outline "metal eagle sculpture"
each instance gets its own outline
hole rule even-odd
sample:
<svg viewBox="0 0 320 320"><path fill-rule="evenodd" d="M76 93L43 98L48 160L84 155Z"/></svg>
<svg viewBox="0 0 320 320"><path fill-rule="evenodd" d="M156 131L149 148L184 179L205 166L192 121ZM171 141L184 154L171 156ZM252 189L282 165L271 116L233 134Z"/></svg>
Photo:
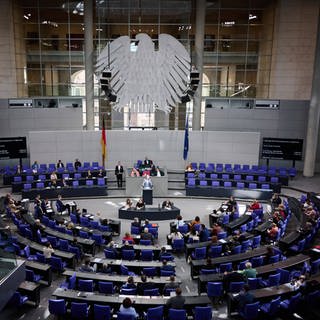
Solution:
<svg viewBox="0 0 320 320"><path fill-rule="evenodd" d="M108 71L112 73L108 83L109 89L117 98L114 104L114 109L120 111L123 107L128 106L132 111L139 112L152 112L158 109L168 113L177 103L181 103L181 98L185 93L188 88L191 63L190 57L184 46L176 39L170 35L166 34L159 34L158 47L156 51L154 43L150 37L146 34L140 33L132 40L127 36L122 36L109 43L101 52L97 59L96 68L96 76L101 79L103 71ZM131 50L133 41L136 44L135 51Z"/></svg>

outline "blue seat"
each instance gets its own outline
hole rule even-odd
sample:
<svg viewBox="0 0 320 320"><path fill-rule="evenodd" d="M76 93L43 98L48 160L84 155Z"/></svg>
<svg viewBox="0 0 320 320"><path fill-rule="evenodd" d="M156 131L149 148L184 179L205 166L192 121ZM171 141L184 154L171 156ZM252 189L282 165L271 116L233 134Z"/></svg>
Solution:
<svg viewBox="0 0 320 320"><path fill-rule="evenodd" d="M280 273L280 284L282 284L290 282L290 271L283 269L279 268L275 271L278 273Z"/></svg>
<svg viewBox="0 0 320 320"><path fill-rule="evenodd" d="M247 281L248 287L249 285L250 290L254 290L258 288L259 286L259 282L260 278L248 278Z"/></svg>
<svg viewBox="0 0 320 320"><path fill-rule="evenodd" d="M212 183L211 184L213 188L221 187L220 186L220 182L216 180L212 180Z"/></svg>
<svg viewBox="0 0 320 320"><path fill-rule="evenodd" d="M202 172L201 171L198 175L199 180L204 180L206 178L206 174Z"/></svg>
<svg viewBox="0 0 320 320"><path fill-rule="evenodd" d="M270 184L261 184L261 189L266 189L267 190L271 189L270 186Z"/></svg>
<svg viewBox="0 0 320 320"><path fill-rule="evenodd" d="M37 236L38 242L42 244L46 244L48 241L48 239L46 237L42 237L40 230L37 230Z"/></svg>
<svg viewBox="0 0 320 320"><path fill-rule="evenodd" d="M36 261L43 263L46 263L46 261L45 257L42 253L36 252Z"/></svg>
<svg viewBox="0 0 320 320"><path fill-rule="evenodd" d="M187 317L186 310L182 309L174 309L170 308L169 311L169 315L168 319L171 320L187 320Z"/></svg>
<svg viewBox="0 0 320 320"><path fill-rule="evenodd" d="M69 245L69 251L70 253L74 253L76 257L77 260L79 261L81 259L81 255L82 255L79 247L74 247L76 246Z"/></svg>
<svg viewBox="0 0 320 320"><path fill-rule="evenodd" d="M270 179L270 182L273 183L278 183L279 182L279 178L274 176L273 175Z"/></svg>
<svg viewBox="0 0 320 320"><path fill-rule="evenodd" d="M210 176L211 179L213 180L218 179L218 174L215 173L211 173Z"/></svg>
<svg viewBox="0 0 320 320"><path fill-rule="evenodd" d="M73 182L72 180L72 186L75 188L79 187L79 181L78 180L74 180Z"/></svg>
<svg viewBox="0 0 320 320"><path fill-rule="evenodd" d="M93 310L94 316L94 320L110 320L111 318L111 311L110 306L106 305L100 305L94 304Z"/></svg>
<svg viewBox="0 0 320 320"><path fill-rule="evenodd" d="M316 260L311 262L311 274L314 275L312 274L317 274L320 270L320 258Z"/></svg>
<svg viewBox="0 0 320 320"><path fill-rule="evenodd" d="M157 306L159 307L149 308L148 309L146 315L146 320L163 320L163 306Z"/></svg>
<svg viewBox="0 0 320 320"><path fill-rule="evenodd" d="M90 227L90 220L86 217L80 217L80 222L81 226L88 227Z"/></svg>
<svg viewBox="0 0 320 320"><path fill-rule="evenodd" d="M133 315L119 312L117 314L117 320L136 320L135 316Z"/></svg>
<svg viewBox="0 0 320 320"><path fill-rule="evenodd" d="M285 300L280 303L280 308L286 310L286 312L293 313L297 309L299 301L300 301L302 296L300 292L298 292L298 293L290 298Z"/></svg>
<svg viewBox="0 0 320 320"><path fill-rule="evenodd" d="M41 280L41 276L34 273L34 271L28 269L24 270L26 271L26 275L25 279L26 281L35 282L39 282Z"/></svg>
<svg viewBox="0 0 320 320"><path fill-rule="evenodd" d="M141 250L141 254L140 259L142 261L152 261L153 259L153 250L149 250L143 249L145 250Z"/></svg>
<svg viewBox="0 0 320 320"><path fill-rule="evenodd" d="M187 187L192 188L194 188L196 184L195 178L188 178L187 183Z"/></svg>
<svg viewBox="0 0 320 320"><path fill-rule="evenodd" d="M52 256L50 260L50 264L53 271L58 271L56 272L61 273L63 272L66 265L66 263L62 261L62 259L61 258Z"/></svg>
<svg viewBox="0 0 320 320"><path fill-rule="evenodd" d="M279 310L280 309L281 297L278 297L274 299L270 301L272 302L262 304L260 307L260 310L265 314L269 316L272 316L276 314Z"/></svg>
<svg viewBox="0 0 320 320"><path fill-rule="evenodd" d="M230 179L230 175L228 174L222 174L222 179L225 180L229 180Z"/></svg>
<svg viewBox="0 0 320 320"><path fill-rule="evenodd" d="M256 319L258 318L259 308L260 302L259 301L254 303L248 304L246 304L243 309L244 310L239 310L239 312L240 316L246 320L251 320Z"/></svg>
<svg viewBox="0 0 320 320"><path fill-rule="evenodd" d="M143 291L143 295L146 296L159 296L159 288L155 288L153 289L146 289Z"/></svg>
<svg viewBox="0 0 320 320"><path fill-rule="evenodd" d="M71 317L74 319L86 319L88 318L89 310L87 303L81 303L71 302Z"/></svg>
<svg viewBox="0 0 320 320"><path fill-rule="evenodd" d="M210 258L213 258L221 256L222 252L222 245L212 245L209 250L208 255L209 253Z"/></svg>
<svg viewBox="0 0 320 320"><path fill-rule="evenodd" d="M49 299L48 302L48 307L50 314L57 316L62 316L66 315L66 307L65 300L63 299Z"/></svg>
<svg viewBox="0 0 320 320"><path fill-rule="evenodd" d="M140 240L140 245L147 245L147 246L152 244L151 240Z"/></svg>
<svg viewBox="0 0 320 320"><path fill-rule="evenodd" d="M240 180L242 179L242 178L240 174L235 174L234 176L234 180L237 180L235 181Z"/></svg>
<svg viewBox="0 0 320 320"><path fill-rule="evenodd" d="M19 307L23 305L28 301L28 297L26 296L21 295L21 293L17 291L16 291L10 299L9 302L10 305L17 307Z"/></svg>
<svg viewBox="0 0 320 320"><path fill-rule="evenodd" d="M88 239L89 239L89 235L88 232L81 230L79 231L79 235L81 238Z"/></svg>
<svg viewBox="0 0 320 320"><path fill-rule="evenodd" d="M260 257L254 257L251 259L252 267L255 268L263 265L263 256L258 256Z"/></svg>
<svg viewBox="0 0 320 320"><path fill-rule="evenodd" d="M223 286L222 282L208 282L207 285L207 293L208 297L213 298L219 298L223 296Z"/></svg>
<svg viewBox="0 0 320 320"><path fill-rule="evenodd" d="M261 239L261 235L258 235L252 238L252 242L251 245L252 249L259 247L260 247Z"/></svg>
<svg viewBox="0 0 320 320"><path fill-rule="evenodd" d="M79 279L78 282L78 289L81 291L89 292L93 292L93 289L94 285L93 280L87 280Z"/></svg>
<svg viewBox="0 0 320 320"><path fill-rule="evenodd" d="M290 246L289 249L291 251L295 253L298 253L303 251L305 246L306 240L307 239L303 239L299 241L298 244Z"/></svg>
<svg viewBox="0 0 320 320"><path fill-rule="evenodd" d="M240 254L241 252L241 245L236 245L238 246L233 247L232 252L232 254Z"/></svg>
<svg viewBox="0 0 320 320"><path fill-rule="evenodd" d="M105 244L105 240L103 239L102 234L92 234L91 237L92 240L94 240L96 245L101 246L104 244Z"/></svg>
<svg viewBox="0 0 320 320"><path fill-rule="evenodd" d="M26 181L29 182L33 182L34 178L33 176L26 176Z"/></svg>
<svg viewBox="0 0 320 320"><path fill-rule="evenodd" d="M260 176L259 174L258 178L258 182L266 182L266 176Z"/></svg>
<svg viewBox="0 0 320 320"><path fill-rule="evenodd" d="M264 287L271 287L278 286L280 285L281 275L280 273L276 273L276 274L269 275L268 279L266 280L262 280L260 283L261 286Z"/></svg>
<svg viewBox="0 0 320 320"><path fill-rule="evenodd" d="M224 263L219 265L219 272L222 273L227 272L231 272L232 270L232 263L230 262L226 263Z"/></svg>
<svg viewBox="0 0 320 320"><path fill-rule="evenodd" d="M183 252L184 250L184 239L174 239L172 243L172 247L173 251L178 252Z"/></svg>
<svg viewBox="0 0 320 320"><path fill-rule="evenodd" d="M54 236L47 235L47 238L53 248L58 248L60 243L58 239Z"/></svg>
<svg viewBox="0 0 320 320"><path fill-rule="evenodd" d="M136 295L137 293L137 289L135 288L128 289L124 288L121 288L120 293L120 294L125 295Z"/></svg>
<svg viewBox="0 0 320 320"><path fill-rule="evenodd" d="M209 183L205 180L200 180L199 185L202 186L207 186L208 184Z"/></svg>
<svg viewBox="0 0 320 320"><path fill-rule="evenodd" d="M86 180L86 186L93 186L93 180L89 179L90 180Z"/></svg>
<svg viewBox="0 0 320 320"><path fill-rule="evenodd" d="M223 187L230 188L232 187L232 182L230 181L224 181L223 185L225 186Z"/></svg>
<svg viewBox="0 0 320 320"><path fill-rule="evenodd" d="M171 275L175 275L175 271L173 270L162 270L161 268L160 272L160 276L166 277L170 277Z"/></svg>
<svg viewBox="0 0 320 320"><path fill-rule="evenodd" d="M132 272L130 271L129 270L126 266L122 265L120 265L120 271L122 275L127 275L132 276L136 275Z"/></svg>
<svg viewBox="0 0 320 320"><path fill-rule="evenodd" d="M60 288L68 289L73 290L75 289L76 285L76 272L74 272L72 276L66 281L62 283L61 282Z"/></svg>
<svg viewBox="0 0 320 320"><path fill-rule="evenodd" d="M143 274L147 276L148 277L155 277L157 273L157 271L155 267L144 267L142 270Z"/></svg>
<svg viewBox="0 0 320 320"><path fill-rule="evenodd" d="M251 189L257 189L257 183L249 183L248 188Z"/></svg>
<svg viewBox="0 0 320 320"><path fill-rule="evenodd" d="M97 185L100 186L105 186L106 185L105 180L105 179L100 177L100 178L97 179Z"/></svg>
<svg viewBox="0 0 320 320"><path fill-rule="evenodd" d="M243 182L238 182L237 181L236 186L238 189L243 189L245 187L245 183Z"/></svg>
<svg viewBox="0 0 320 320"><path fill-rule="evenodd" d="M205 247L201 247L199 248L195 248L195 251L191 254L193 255L191 255L193 259L198 260L204 259L206 258L206 254L207 248Z"/></svg>
<svg viewBox="0 0 320 320"><path fill-rule="evenodd" d="M270 264L274 263L279 262L280 258L280 254L277 254L275 255L271 257L270 256L269 263Z"/></svg>
<svg viewBox="0 0 320 320"><path fill-rule="evenodd" d="M115 292L114 286L112 282L99 281L98 284L99 292L101 293L110 294L114 294Z"/></svg>
<svg viewBox="0 0 320 320"><path fill-rule="evenodd" d="M204 307L196 306L194 310L193 309L194 316L194 320L211 320L212 318L212 307L208 306Z"/></svg>
<svg viewBox="0 0 320 320"><path fill-rule="evenodd" d="M122 259L127 260L134 260L135 258L135 251L133 250L122 250Z"/></svg>
<svg viewBox="0 0 320 320"><path fill-rule="evenodd" d="M251 245L251 241L250 240L246 240L242 242L241 245L241 252L243 253L247 251ZM241 233L242 233L246 231L247 230L242 231L240 227ZM242 225L241 227L243 227Z"/></svg>

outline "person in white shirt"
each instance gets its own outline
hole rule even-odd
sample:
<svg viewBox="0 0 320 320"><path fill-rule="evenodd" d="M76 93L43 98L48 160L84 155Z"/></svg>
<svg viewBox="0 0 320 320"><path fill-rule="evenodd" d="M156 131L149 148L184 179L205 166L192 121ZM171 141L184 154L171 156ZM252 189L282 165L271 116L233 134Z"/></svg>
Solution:
<svg viewBox="0 0 320 320"><path fill-rule="evenodd" d="M44 248L43 246L43 252L44 256L46 259L47 260L51 258L51 256L54 252L54 250L49 242L48 242Z"/></svg>

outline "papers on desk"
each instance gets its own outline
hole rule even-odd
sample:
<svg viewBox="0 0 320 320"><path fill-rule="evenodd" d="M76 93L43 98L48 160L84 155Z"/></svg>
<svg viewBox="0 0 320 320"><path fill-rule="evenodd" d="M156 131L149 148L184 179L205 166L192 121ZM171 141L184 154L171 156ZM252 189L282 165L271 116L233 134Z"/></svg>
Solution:
<svg viewBox="0 0 320 320"><path fill-rule="evenodd" d="M225 239L220 239L218 242L223 244L227 242Z"/></svg>
<svg viewBox="0 0 320 320"><path fill-rule="evenodd" d="M99 263L103 261L103 259L99 258L94 258L93 263Z"/></svg>

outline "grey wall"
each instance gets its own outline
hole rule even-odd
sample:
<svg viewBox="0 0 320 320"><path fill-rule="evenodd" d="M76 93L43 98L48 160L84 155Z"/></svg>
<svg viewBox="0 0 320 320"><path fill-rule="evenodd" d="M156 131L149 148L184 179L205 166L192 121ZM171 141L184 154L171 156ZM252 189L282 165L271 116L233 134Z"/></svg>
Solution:
<svg viewBox="0 0 320 320"><path fill-rule="evenodd" d="M309 105L309 101L301 101L281 100L279 109L255 109L217 108L207 108L206 113L205 130L211 130L215 131L219 130L238 131L249 131L260 132L261 136L261 142L263 137L286 138L297 138L304 139L304 146L305 148ZM270 160L270 165L291 167L293 161L288 161ZM296 166L299 170L303 168L303 161L296 162ZM260 159L260 163L264 163L265 160Z"/></svg>
<svg viewBox="0 0 320 320"><path fill-rule="evenodd" d="M181 169L185 167L187 163L195 161L249 164L258 164L260 141L260 134L256 132L189 132L189 156L187 161L183 161L184 131L114 131L107 131L107 160L106 164L107 168L113 168L118 160L121 160L124 165L129 167L139 159L144 159L145 155L150 159L154 160L155 164L170 169ZM41 132L29 132L31 163L36 160L40 163L56 163L59 158L64 162L71 161L78 157L81 161L99 161L101 164L101 147L100 142L101 132L95 131L75 131Z"/></svg>
<svg viewBox="0 0 320 320"><path fill-rule="evenodd" d="M4 99L0 101L0 137L26 136L27 138L28 151L29 147L28 135L30 131L63 130L82 130L82 108L74 108L70 107L58 108L18 108L14 109L8 108L8 100ZM17 164L18 159L12 160L1 160L0 163L1 166ZM27 159L23 162L29 162Z"/></svg>

